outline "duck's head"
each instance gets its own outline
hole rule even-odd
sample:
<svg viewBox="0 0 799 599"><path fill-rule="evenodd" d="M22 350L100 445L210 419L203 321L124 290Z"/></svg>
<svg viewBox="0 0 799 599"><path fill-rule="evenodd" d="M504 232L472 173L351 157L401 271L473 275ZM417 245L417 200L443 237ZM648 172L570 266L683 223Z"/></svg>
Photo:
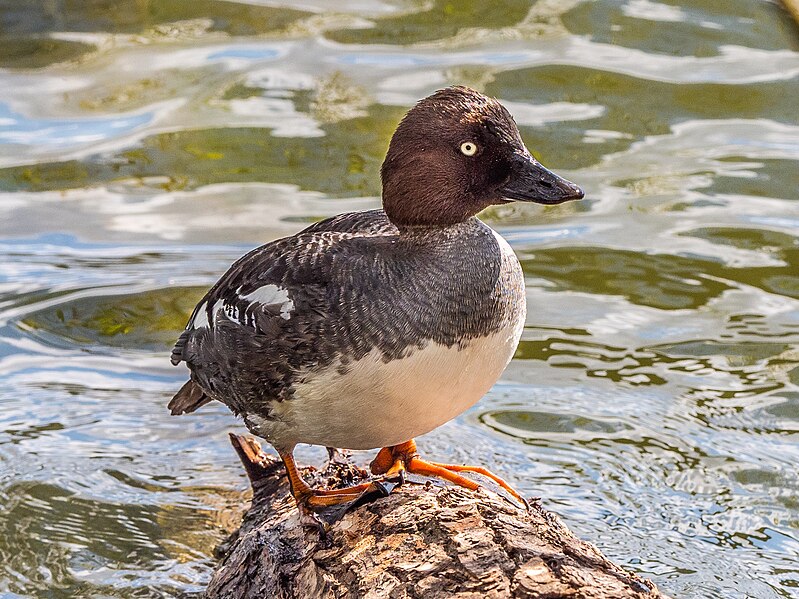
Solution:
<svg viewBox="0 0 799 599"><path fill-rule="evenodd" d="M390 220L399 227L423 225L445 226L464 221L489 206L515 200L545 204L556 204L583 197L583 192L579 187L548 170L535 160L524 145L513 117L499 102L469 88L457 86L441 90L418 102L403 118L393 136L381 171L383 186L383 206Z"/></svg>

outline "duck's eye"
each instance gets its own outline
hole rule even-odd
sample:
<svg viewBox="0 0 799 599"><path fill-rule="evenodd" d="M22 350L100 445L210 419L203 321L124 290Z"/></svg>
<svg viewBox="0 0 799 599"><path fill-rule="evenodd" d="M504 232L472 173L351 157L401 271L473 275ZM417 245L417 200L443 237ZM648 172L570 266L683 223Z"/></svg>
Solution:
<svg viewBox="0 0 799 599"><path fill-rule="evenodd" d="M473 156L477 153L478 148L476 144L472 142L465 142L460 145L460 150L464 155L469 156Z"/></svg>

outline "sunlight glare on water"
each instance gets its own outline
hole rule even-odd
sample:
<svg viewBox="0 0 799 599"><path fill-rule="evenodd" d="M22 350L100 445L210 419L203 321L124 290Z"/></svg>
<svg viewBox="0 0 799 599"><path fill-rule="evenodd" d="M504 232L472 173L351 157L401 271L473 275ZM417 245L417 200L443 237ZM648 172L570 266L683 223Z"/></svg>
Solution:
<svg viewBox="0 0 799 599"><path fill-rule="evenodd" d="M508 239L522 262L527 279L528 321L517 355L501 380L473 410L418 441L426 454L442 460L482 462L561 515L575 532L676 597L797 597L799 582L799 29L776 3L763 0L623 0L569 1L365 0L283 2L191 0L164 2L71 3L0 0L0 560L0 595L11 597L198 597L214 568L213 548L234 527L246 501L247 483L225 433L244 428L221 404L192 415L173 419L164 407L187 373L169 366L169 350L195 303L231 262L252 247L293 232L330 214L379 206L379 167L396 122L414 101L449 83L469 85L501 99L514 114L528 147L544 164L583 186L587 199L555 207L512 205L493 208L482 216Z"/></svg>

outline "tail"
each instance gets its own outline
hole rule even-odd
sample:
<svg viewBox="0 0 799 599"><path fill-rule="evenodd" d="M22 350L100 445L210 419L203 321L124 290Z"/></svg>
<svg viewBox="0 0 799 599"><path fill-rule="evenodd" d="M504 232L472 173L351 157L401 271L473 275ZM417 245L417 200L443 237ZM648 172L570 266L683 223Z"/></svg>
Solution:
<svg viewBox="0 0 799 599"><path fill-rule="evenodd" d="M179 415L193 412L204 405L212 401L212 398L208 397L199 385L197 385L194 381L190 380L185 383L168 404L170 410L172 415Z"/></svg>
<svg viewBox="0 0 799 599"><path fill-rule="evenodd" d="M182 332L177 341L171 353L171 362L173 365L177 365L184 360L183 352L188 339L192 332L192 330L188 329Z"/></svg>

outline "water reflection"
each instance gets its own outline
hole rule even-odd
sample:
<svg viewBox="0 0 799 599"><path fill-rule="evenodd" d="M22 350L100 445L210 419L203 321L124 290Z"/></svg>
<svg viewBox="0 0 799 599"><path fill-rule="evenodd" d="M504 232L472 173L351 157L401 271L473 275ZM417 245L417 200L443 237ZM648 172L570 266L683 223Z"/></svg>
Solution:
<svg viewBox="0 0 799 599"><path fill-rule="evenodd" d="M270 130L259 128L235 128L190 130L160 134L143 140L141 146L128 149L115 156L97 155L81 161L42 163L29 166L0 169L0 176L9 189L38 191L85 186L88 182L107 183L115 181L156 179L163 177L160 187L170 192L224 181L229 182L271 181L277 183L292 183L301 187L336 195L380 195L378 172L391 133L403 111L377 105L372 107L369 116L320 126L323 136L275 137Z"/></svg>
<svg viewBox="0 0 799 599"><path fill-rule="evenodd" d="M53 32L73 32L137 33L161 25L195 19L209 19L209 30L220 30L235 35L252 35L279 29L310 13L283 7L273 7L235 2L227 2L221 6L209 0L176 0L166 4L127 0L115 3L113 9L100 2L49 2L45 0L35 0L24 5L13 2L4 2L2 8L3 31L20 36Z"/></svg>
<svg viewBox="0 0 799 599"><path fill-rule="evenodd" d="M244 250L337 212L375 207L379 190L379 166L395 124L411 102L445 84L463 82L503 98L516 117L527 145L539 158L587 188L587 200L547 209L523 204L495 207L483 215L508 238L524 263L530 310L521 345L505 376L476 408L419 442L441 460L484 462L560 513L581 534L678 597L790 597L799 585L799 485L797 478L799 419L799 118L799 50L791 21L771 2L580 1L523 3L347 1L333 9L321 2L123 2L110 9L102 3L0 2L0 378L0 594L123 597L198 596L213 567L212 548L236 524L246 483L224 433L240 426L221 404L193 417L170 418L163 407L187 373L168 364L167 351L200 294Z"/></svg>
<svg viewBox="0 0 799 599"><path fill-rule="evenodd" d="M21 326L34 334L42 332L60 337L60 341L67 346L77 347L98 344L159 351L175 340L175 332L181 330L193 308L205 292L204 288L172 288L134 294L106 297L96 295L62 303L30 314L19 322Z"/></svg>
<svg viewBox="0 0 799 599"><path fill-rule="evenodd" d="M5 104L0 103L0 143L32 145L50 145L59 146L103 141L112 135L122 135L151 121L152 115L147 113L125 117L121 115L116 117L99 119L63 120L51 119L31 119L14 112Z"/></svg>
<svg viewBox="0 0 799 599"><path fill-rule="evenodd" d="M530 8L530 3L523 0L505 0L500 7L475 0L435 0L421 9L375 19L373 26L368 28L344 29L328 33L327 37L337 42L365 44L401 44L406 45L421 42L428 42L453 37L463 29L479 27L491 30L518 24L527 14Z"/></svg>
<svg viewBox="0 0 799 599"><path fill-rule="evenodd" d="M592 3L582 3L562 16L565 25L572 33L588 35L593 41L616 44L662 54L687 56L713 56L719 54L719 47L729 43L732 36L738 45L773 50L787 48L798 49L794 25L777 5L755 4L742 0L731 0L722 7L714 2L706 0L682 4L653 2L649 0L635 0L619 3L608 0L600 0ZM771 28L767 36L764 30L763 12L770 12L768 21Z"/></svg>

